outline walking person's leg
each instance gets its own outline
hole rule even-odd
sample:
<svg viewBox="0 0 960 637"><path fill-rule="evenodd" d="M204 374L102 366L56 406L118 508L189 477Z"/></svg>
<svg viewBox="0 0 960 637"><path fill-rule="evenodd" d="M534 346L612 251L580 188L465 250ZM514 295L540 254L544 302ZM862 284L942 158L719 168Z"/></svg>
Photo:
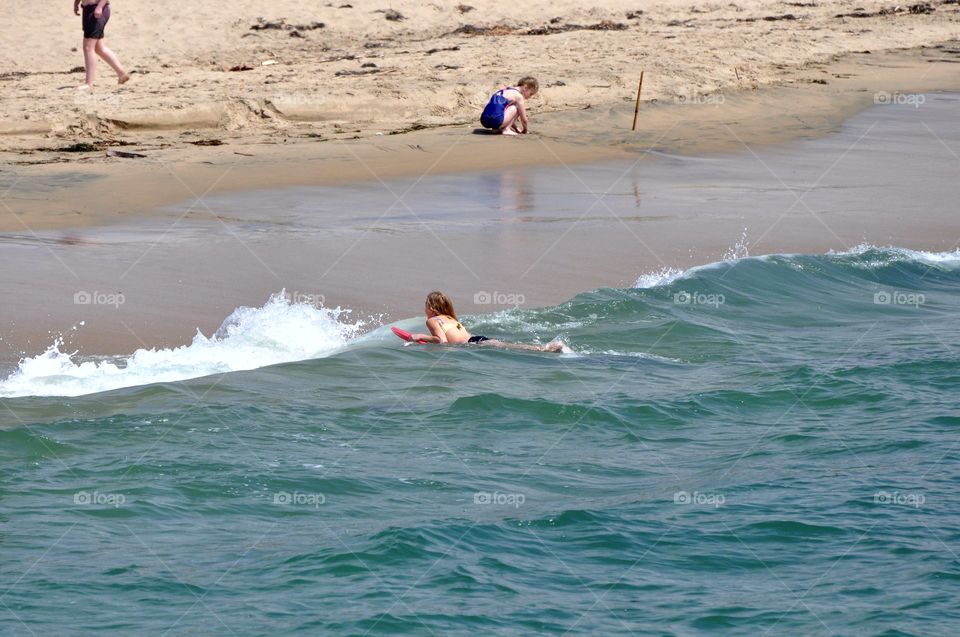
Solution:
<svg viewBox="0 0 960 637"><path fill-rule="evenodd" d="M118 84L124 84L131 78L123 68L119 60L113 51L106 46L104 39L95 40L96 44L95 52L116 72L118 79Z"/></svg>
<svg viewBox="0 0 960 637"><path fill-rule="evenodd" d="M84 38L83 43L83 50L86 76L85 77L85 83L77 88L80 90L92 90L95 80L97 61L97 56L96 51L98 40L91 38Z"/></svg>
<svg viewBox="0 0 960 637"><path fill-rule="evenodd" d="M115 53L107 47L104 41L104 34L105 28L110 18L110 7L108 3L101 8L97 5L87 5L83 7L84 52L86 75L86 83L80 88L89 90L93 88L96 72L97 59L98 55L111 66L117 74L119 83L124 85L130 78L129 74L124 70Z"/></svg>

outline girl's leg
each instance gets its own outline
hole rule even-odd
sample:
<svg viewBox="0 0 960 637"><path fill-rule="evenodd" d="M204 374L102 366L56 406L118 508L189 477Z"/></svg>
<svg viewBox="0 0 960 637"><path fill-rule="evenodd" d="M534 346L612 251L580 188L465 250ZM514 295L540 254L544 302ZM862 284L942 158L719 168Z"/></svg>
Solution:
<svg viewBox="0 0 960 637"><path fill-rule="evenodd" d="M480 346L496 347L506 349L529 351L550 352L561 353L569 350L563 341L558 338L545 345L537 345L514 343L492 339L479 343Z"/></svg>
<svg viewBox="0 0 960 637"><path fill-rule="evenodd" d="M507 349L527 351L545 351L542 346L517 343L508 342L499 340L490 339L486 341L479 343L480 346L495 347L503 349Z"/></svg>
<svg viewBox="0 0 960 637"><path fill-rule="evenodd" d="M502 134L509 135L516 135L517 133L512 127L518 115L518 110L516 106L512 104L506 108L504 112L504 118L499 130Z"/></svg>
<svg viewBox="0 0 960 637"><path fill-rule="evenodd" d="M541 351L538 346L516 343L514 343L493 339L488 340L477 344L482 347L495 347L503 349L521 350L528 351Z"/></svg>
<svg viewBox="0 0 960 637"><path fill-rule="evenodd" d="M92 89L94 84L95 78L97 61L96 48L98 40L88 38L84 38L83 43L83 49L86 75L85 84L79 87L81 89Z"/></svg>
<svg viewBox="0 0 960 637"><path fill-rule="evenodd" d="M95 52L110 65L117 74L120 84L124 84L130 77L125 71L113 51L107 47L103 39L95 40L96 44Z"/></svg>

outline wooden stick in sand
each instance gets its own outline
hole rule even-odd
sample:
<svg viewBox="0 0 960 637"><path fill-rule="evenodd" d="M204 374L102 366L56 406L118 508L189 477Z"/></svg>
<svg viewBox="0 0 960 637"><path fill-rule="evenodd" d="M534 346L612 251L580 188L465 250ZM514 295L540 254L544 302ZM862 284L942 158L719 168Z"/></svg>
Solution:
<svg viewBox="0 0 960 637"><path fill-rule="evenodd" d="M641 70L641 74L638 87L634 116L631 130L635 131L636 127L639 109L640 101L644 72Z"/></svg>

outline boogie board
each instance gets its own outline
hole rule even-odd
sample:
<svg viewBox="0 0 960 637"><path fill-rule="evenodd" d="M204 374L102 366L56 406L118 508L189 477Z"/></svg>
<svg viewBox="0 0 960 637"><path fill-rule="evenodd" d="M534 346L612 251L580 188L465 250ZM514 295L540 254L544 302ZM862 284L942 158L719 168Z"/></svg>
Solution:
<svg viewBox="0 0 960 637"><path fill-rule="evenodd" d="M404 341L413 342L412 335L410 332L394 326L391 329L395 335L396 335ZM422 339L415 342L422 343L426 343Z"/></svg>
<svg viewBox="0 0 960 637"><path fill-rule="evenodd" d="M413 342L412 333L392 325L391 329L396 336L407 342ZM537 349L532 346L528 346L508 343L504 343L500 341L491 341L491 343L497 343L499 347L507 349L521 349L526 350ZM572 353L574 352L565 346L564 349L553 353ZM428 342L420 339L415 342L422 344L426 344Z"/></svg>

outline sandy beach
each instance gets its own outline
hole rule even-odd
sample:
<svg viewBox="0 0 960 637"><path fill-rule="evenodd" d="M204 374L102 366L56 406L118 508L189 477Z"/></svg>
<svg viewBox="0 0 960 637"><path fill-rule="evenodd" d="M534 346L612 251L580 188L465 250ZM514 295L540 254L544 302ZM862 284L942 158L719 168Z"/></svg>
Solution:
<svg viewBox="0 0 960 637"><path fill-rule="evenodd" d="M712 95L783 85L832 93L838 78L829 66L843 55L936 46L960 37L960 7L952 0L903 6L880 2L750 2L692 4L676 0L654 3L639 9L629 2L609 1L588 9L570 1L526 3L520 15L499 4L449 5L400 2L387 6L363 0L315 6L284 0L265 5L248 1L191 7L187 16L147 0L130 0L114 5L107 38L135 78L121 88L107 66L101 63L97 90L90 96L73 90L82 80L79 21L69 10L36 12L24 4L11 4L12 18L0 26L0 38L21 44L0 53L0 85L5 107L0 119L0 162L30 165L68 161L100 166L104 149L122 146L174 162L207 160L213 147L194 145L225 143L235 161L274 154L276 146L306 146L312 154L326 141L373 137L428 127L473 124L491 91L528 72L541 78L542 91L531 107L538 114L614 106L619 115L606 126L619 130L626 124L640 72L645 71L644 103L713 104ZM90 148L76 144L93 144L95 152L64 153L57 150ZM925 69L911 78L921 85L929 74ZM930 56L950 57L948 49Z"/></svg>
<svg viewBox="0 0 960 637"><path fill-rule="evenodd" d="M541 77L543 89L535 105L540 113L632 101L640 70L647 71L646 100L697 100L714 93L803 80L802 72L846 53L924 47L959 37L958 5L950 0L904 6L874 1L692 3L674 0L636 6L631 2L607 1L590 8L569 0L525 3L522 13L502 4L460 5L403 1L386 4L365 0L317 5L293 1L205 3L183 11L144 0L115 2L107 40L135 76L130 84L118 89L109 68L101 64L98 88L92 96L77 96L72 89L82 82L79 21L65 4L61 10L37 11L16 2L0 31L3 41L20 43L0 53L0 75L5 107L0 126L4 151L62 147L78 141L133 142L163 149L214 138L236 144L352 138L419 127L472 123L491 91L527 72ZM805 79L830 81L830 76Z"/></svg>

